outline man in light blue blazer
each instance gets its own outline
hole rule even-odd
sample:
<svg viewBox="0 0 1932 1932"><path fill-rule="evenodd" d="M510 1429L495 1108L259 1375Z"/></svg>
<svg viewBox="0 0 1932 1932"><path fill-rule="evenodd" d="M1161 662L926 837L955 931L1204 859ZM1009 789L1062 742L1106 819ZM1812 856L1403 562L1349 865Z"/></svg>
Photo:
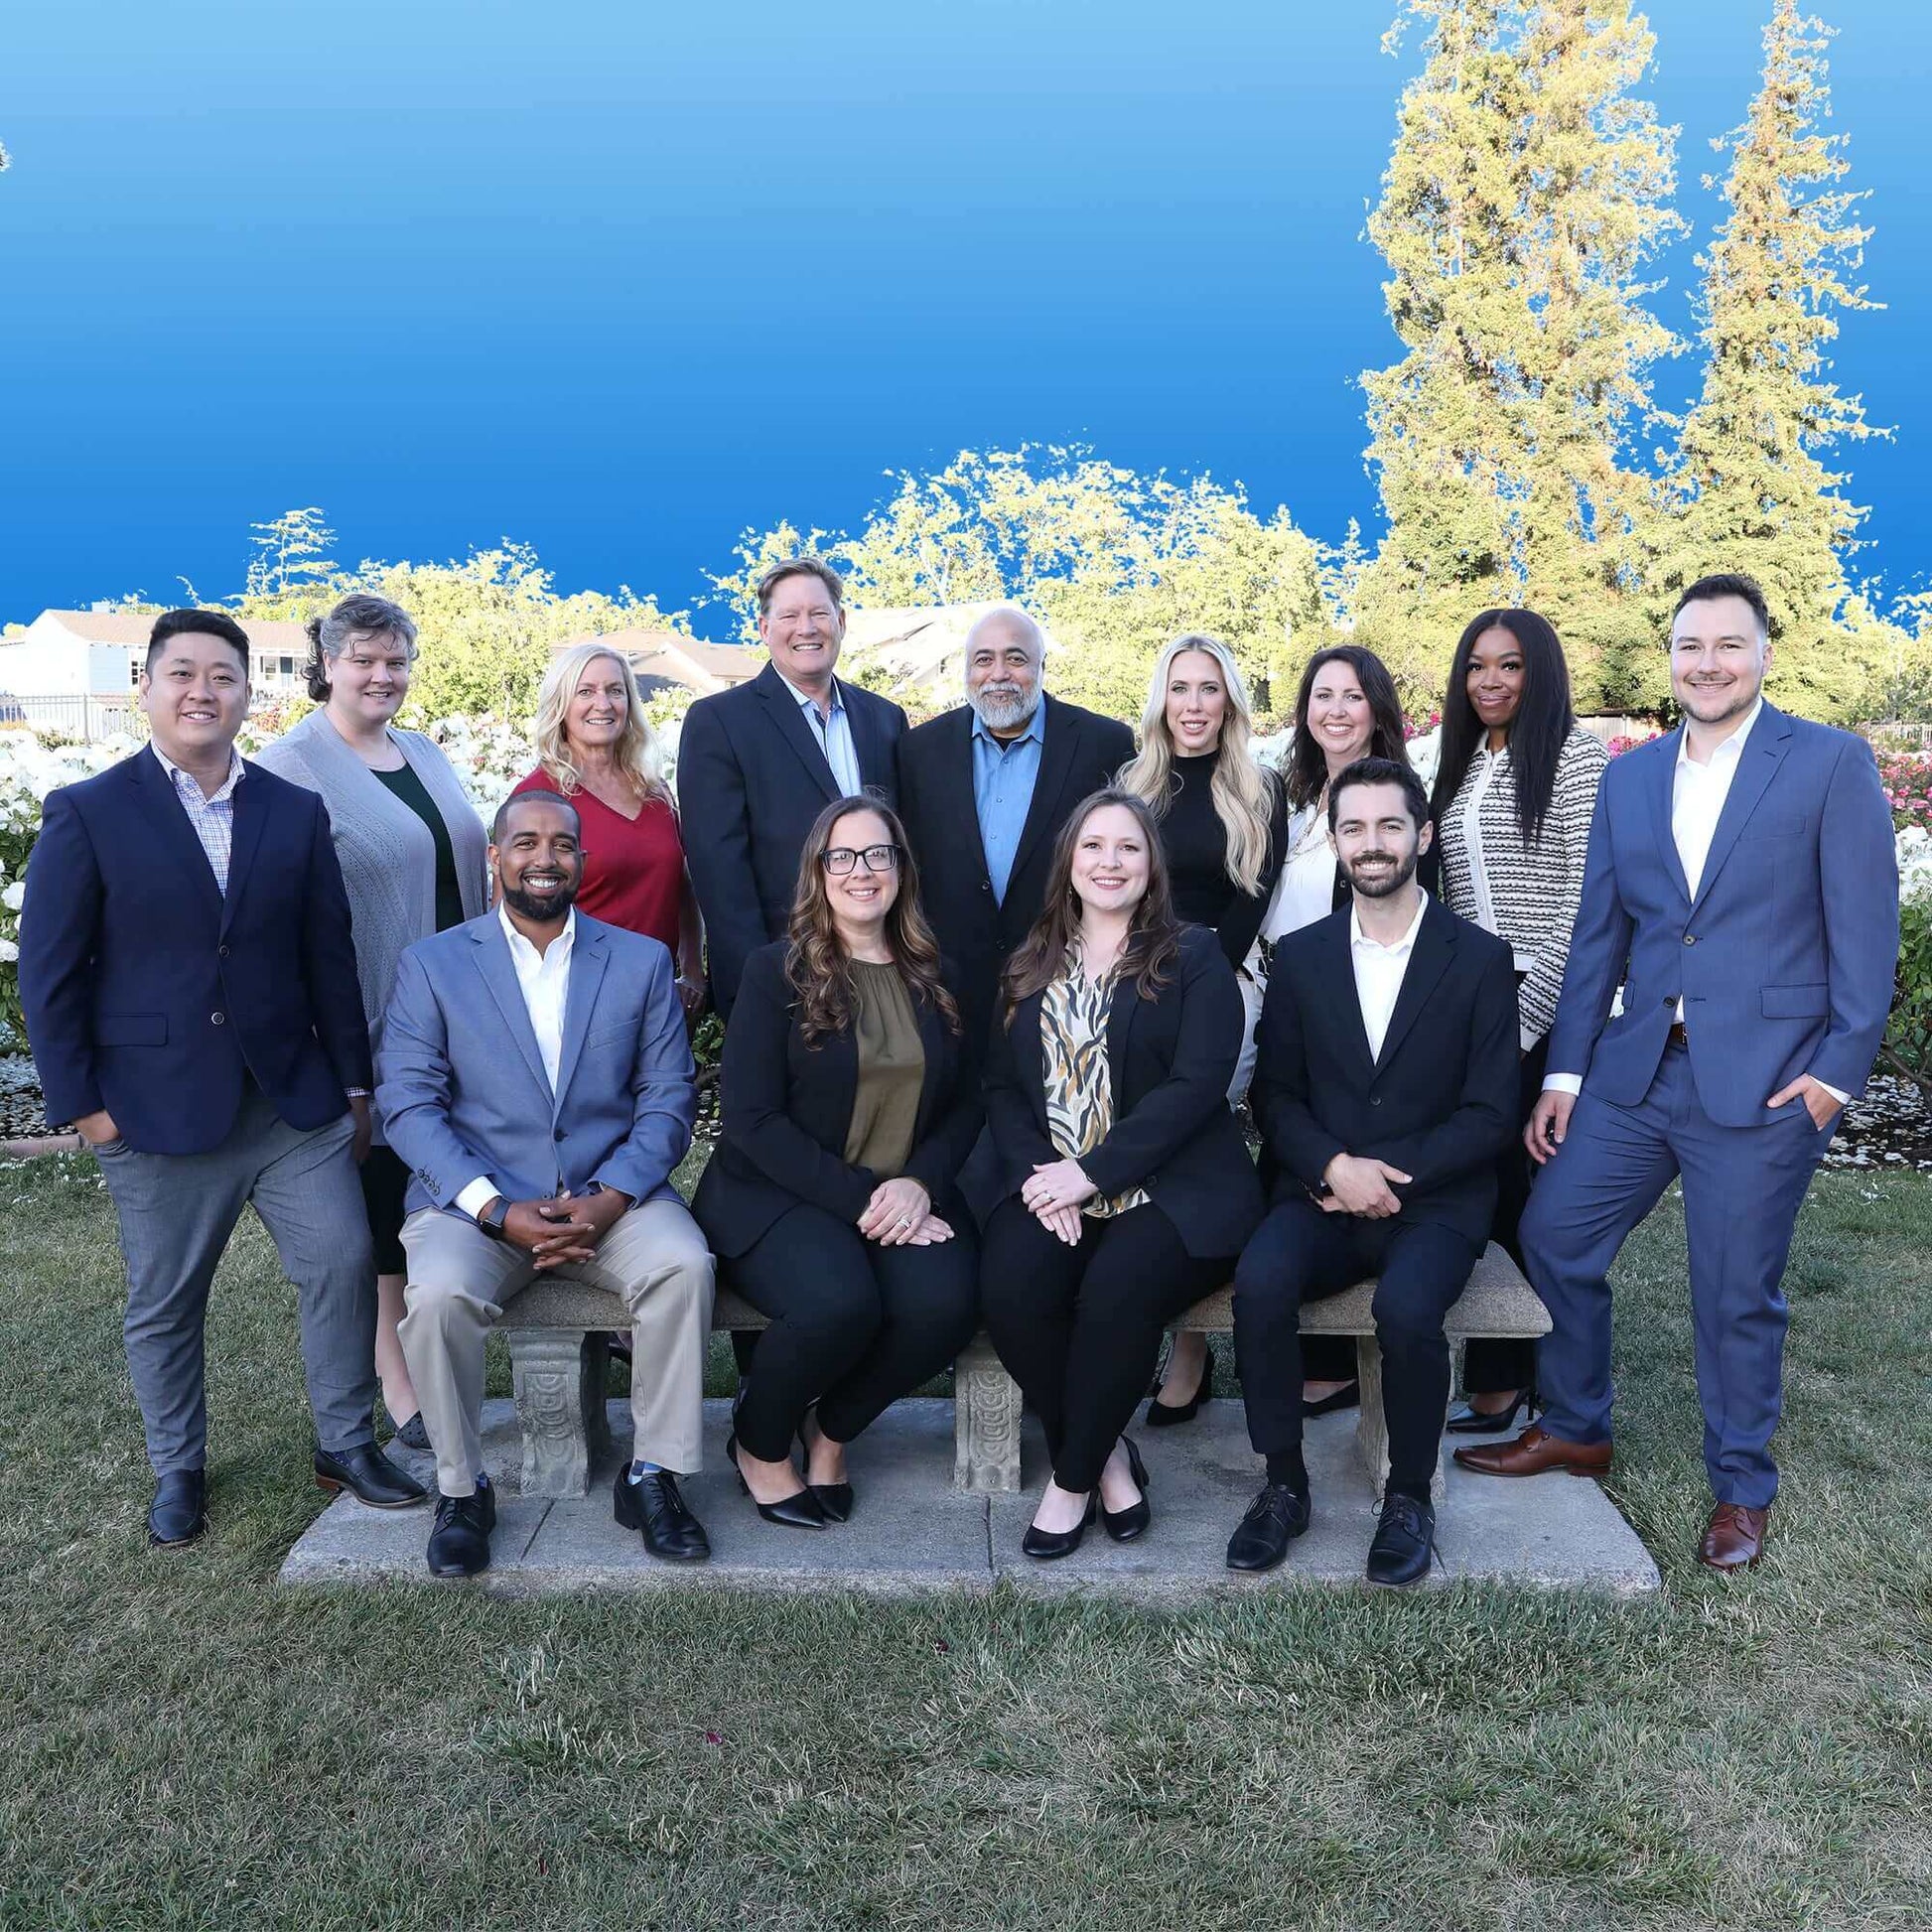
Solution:
<svg viewBox="0 0 1932 1932"><path fill-rule="evenodd" d="M1769 1444L1779 1416L1787 1309L1780 1285L1797 1215L1843 1105L1863 1087L1886 1026L1898 946L1898 891L1892 822L1870 750L1859 737L1781 714L1760 695L1770 655L1765 600L1749 577L1722 574L1690 585L1672 618L1672 688L1685 720L1678 730L1613 761L1602 781L1543 1092L1525 1135L1541 1171L1521 1227L1528 1273L1556 1324L1538 1348L1544 1420L1510 1443L1456 1450L1462 1465L1491 1474L1601 1473L1611 1460L1611 1262L1675 1176L1682 1180L1705 1458L1716 1502L1698 1552L1709 1567L1734 1571L1757 1561L1778 1481Z"/></svg>
<svg viewBox="0 0 1932 1932"><path fill-rule="evenodd" d="M540 792L511 797L496 814L489 855L499 888L494 910L415 944L402 955L377 1057L377 1106L389 1143L411 1170L402 1237L409 1274L399 1336L437 1459L439 1499L428 1555L434 1574L467 1575L486 1567L494 1507L479 1441L485 1334L504 1303L541 1273L553 1270L619 1292L631 1315L634 1459L617 1475L616 1516L657 1557L691 1562L709 1555L708 1540L680 1497L675 1474L700 1467L702 1368L713 1300L713 1258L669 1177L689 1146L696 1110L693 1066L669 953L658 940L604 925L573 909L584 862L579 815L566 799Z"/></svg>

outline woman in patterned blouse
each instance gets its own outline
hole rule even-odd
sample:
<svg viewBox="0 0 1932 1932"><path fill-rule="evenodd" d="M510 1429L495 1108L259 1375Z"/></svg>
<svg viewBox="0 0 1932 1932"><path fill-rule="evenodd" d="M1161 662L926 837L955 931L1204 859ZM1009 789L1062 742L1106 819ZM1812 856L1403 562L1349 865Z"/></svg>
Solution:
<svg viewBox="0 0 1932 1932"><path fill-rule="evenodd" d="M1153 1368L1167 1322L1224 1282L1263 1209L1260 1186L1225 1094L1240 1050L1244 1010L1233 970L1213 932L1175 920L1159 833L1145 802L1121 789L1095 792L1072 813L1056 844L1040 916L1004 971L1002 1016L989 1042L985 1106L1006 1192L986 1226L981 1280L984 1321L1001 1357L1043 1423L1053 1467L1022 1551L1041 1559L1074 1551L1097 1511L1111 1538L1124 1542L1148 1528L1147 1473L1123 1430Z"/></svg>
<svg viewBox="0 0 1932 1932"><path fill-rule="evenodd" d="M1521 1113L1525 1122L1542 1087L1547 1048L1580 897L1589 826L1608 754L1575 719L1567 664L1557 633L1546 619L1525 609L1485 610L1466 626L1453 654L1443 713L1441 751L1432 803L1443 857L1444 896L1451 910L1508 940L1515 949L1522 1058ZM1485 1433L1510 1427L1535 1375L1534 1343L1479 1339L1468 1344L1463 1377L1467 1403L1446 1426L1455 1433ZM1519 1138L1500 1157L1494 1237L1523 1265L1516 1233L1534 1170Z"/></svg>

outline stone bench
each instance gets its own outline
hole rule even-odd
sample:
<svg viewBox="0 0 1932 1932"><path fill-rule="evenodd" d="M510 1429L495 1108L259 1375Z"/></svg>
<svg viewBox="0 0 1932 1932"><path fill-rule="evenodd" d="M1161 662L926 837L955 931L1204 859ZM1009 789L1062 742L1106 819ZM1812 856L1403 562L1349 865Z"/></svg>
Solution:
<svg viewBox="0 0 1932 1932"><path fill-rule="evenodd" d="M559 1277L534 1281L507 1304L497 1325L507 1339L522 1448L521 1493L560 1498L587 1494L593 1465L611 1451L606 1409L609 1331L627 1326L621 1299L611 1292ZM955 1363L955 1485L971 1492L1017 1492L1021 1487L1022 1395L981 1333ZM1551 1328L1549 1314L1507 1255L1492 1242L1445 1323L1453 1350L1469 1338L1535 1338ZM1381 1356L1370 1313L1373 1282L1304 1308L1304 1333L1349 1335L1356 1340L1362 1398L1357 1445L1379 1495L1389 1465L1381 1397ZM1231 1290L1224 1289L1194 1305L1174 1327L1224 1333L1232 1327ZM723 1287L716 1295L712 1326L725 1330L761 1330L766 1318ZM1444 1474L1440 1455L1435 1484L1440 1498Z"/></svg>

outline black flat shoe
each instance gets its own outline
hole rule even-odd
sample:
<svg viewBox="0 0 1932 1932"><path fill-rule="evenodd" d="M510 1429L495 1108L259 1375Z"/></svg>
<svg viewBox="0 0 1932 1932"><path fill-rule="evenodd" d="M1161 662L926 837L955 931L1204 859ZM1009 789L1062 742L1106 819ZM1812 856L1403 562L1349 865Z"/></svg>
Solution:
<svg viewBox="0 0 1932 1932"><path fill-rule="evenodd" d="M1492 1413L1480 1412L1467 1403L1449 1416L1445 1424L1445 1433L1462 1435L1481 1435L1501 1432L1514 1427L1519 1411L1525 1412L1525 1422L1532 1420L1540 1407L1535 1389L1519 1390L1506 1409Z"/></svg>
<svg viewBox="0 0 1932 1932"><path fill-rule="evenodd" d="M433 1576L458 1577L477 1575L488 1567L490 1559L489 1538L495 1522L494 1492L486 1477L481 1477L476 1492L463 1498L438 1494L432 1531L427 1545L427 1565Z"/></svg>
<svg viewBox="0 0 1932 1932"><path fill-rule="evenodd" d="M653 1557L672 1562L696 1562L708 1559L712 1552L706 1532L681 1497L674 1473L659 1470L632 1478L627 1464L618 1471L614 1493L614 1518L621 1528L640 1530L645 1548Z"/></svg>
<svg viewBox="0 0 1932 1932"><path fill-rule="evenodd" d="M433 1452L433 1446L429 1438L420 1410L404 1424L392 1431L391 1442L407 1449L423 1452Z"/></svg>
<svg viewBox="0 0 1932 1932"><path fill-rule="evenodd" d="M1329 1394L1312 1402L1304 1399L1302 1407L1305 1420L1359 1406L1360 1400L1359 1380L1350 1380Z"/></svg>
<svg viewBox="0 0 1932 1932"><path fill-rule="evenodd" d="M806 1474L807 1487L818 1500L827 1518L840 1524L850 1520L856 1501L854 1489L849 1480L833 1483L816 1483L809 1480L810 1449L801 1423L797 1436Z"/></svg>
<svg viewBox="0 0 1932 1932"><path fill-rule="evenodd" d="M1256 1572L1272 1569L1285 1561L1290 1541L1307 1532L1312 1516L1310 1495L1287 1484L1270 1482L1263 1485L1231 1538L1227 1549L1226 1566L1235 1571Z"/></svg>
<svg viewBox="0 0 1932 1932"><path fill-rule="evenodd" d="M1146 1492L1150 1484L1150 1479L1133 1439L1123 1436L1120 1440L1126 1450L1131 1473L1142 1492L1141 1498L1121 1512L1111 1512L1101 1505L1098 1512L1101 1523L1108 1536L1116 1542L1130 1541L1144 1533L1151 1524L1151 1511Z"/></svg>
<svg viewBox="0 0 1932 1932"><path fill-rule="evenodd" d="M395 1464L370 1443L335 1454L317 1448L312 1463L318 1487L331 1491L347 1490L368 1507L383 1509L408 1508L427 1500L427 1489Z"/></svg>
<svg viewBox="0 0 1932 1932"><path fill-rule="evenodd" d="M1370 1583L1387 1587L1409 1587L1421 1582L1429 1573L1434 1545L1435 1509L1397 1491L1385 1494L1380 1520L1367 1557L1366 1576Z"/></svg>
<svg viewBox="0 0 1932 1932"><path fill-rule="evenodd" d="M1097 1492L1090 1492L1085 1512L1080 1522L1070 1531L1054 1532L1042 1530L1031 1524L1022 1539L1022 1553L1042 1562L1069 1556L1080 1547L1085 1531L1094 1522L1097 1511Z"/></svg>
<svg viewBox="0 0 1932 1932"><path fill-rule="evenodd" d="M764 1520L780 1526L823 1531L827 1527L829 1520L819 1499L808 1486L773 1503L760 1502L754 1496L737 1460L737 1442L735 1435L728 1439L726 1453L738 1477L742 1491L754 1500L758 1512Z"/></svg>
<svg viewBox="0 0 1932 1932"><path fill-rule="evenodd" d="M201 1536L206 1528L206 1470L173 1471L159 1477L147 1521L149 1545L160 1548L181 1547Z"/></svg>
<svg viewBox="0 0 1932 1932"><path fill-rule="evenodd" d="M1210 1398L1214 1369L1214 1356L1211 1345L1207 1347L1200 1379L1194 1396L1182 1405L1167 1405L1158 1399L1161 1383L1158 1379L1150 1393L1155 1399L1149 1402L1145 1420L1147 1426L1153 1428L1173 1427L1192 1420L1205 1400Z"/></svg>

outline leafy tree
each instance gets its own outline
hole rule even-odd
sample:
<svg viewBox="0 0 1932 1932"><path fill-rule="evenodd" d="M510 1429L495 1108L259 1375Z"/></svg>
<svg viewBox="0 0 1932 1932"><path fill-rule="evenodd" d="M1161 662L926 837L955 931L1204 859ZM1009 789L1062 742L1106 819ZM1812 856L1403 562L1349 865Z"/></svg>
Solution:
<svg viewBox="0 0 1932 1932"><path fill-rule="evenodd" d="M242 600L257 618L284 618L314 602L320 589L333 582L339 573L331 552L337 535L326 523L320 507L294 508L267 522L252 524L251 549Z"/></svg>

